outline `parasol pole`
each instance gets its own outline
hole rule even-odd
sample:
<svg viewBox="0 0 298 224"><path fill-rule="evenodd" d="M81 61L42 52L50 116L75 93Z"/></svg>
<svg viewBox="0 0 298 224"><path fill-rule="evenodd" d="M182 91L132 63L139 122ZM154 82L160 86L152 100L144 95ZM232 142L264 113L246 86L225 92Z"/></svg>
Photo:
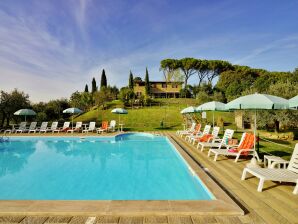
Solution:
<svg viewBox="0 0 298 224"><path fill-rule="evenodd" d="M120 113L118 113L118 123L119 121L118 126L118 132L120 132Z"/></svg>
<svg viewBox="0 0 298 224"><path fill-rule="evenodd" d="M256 148L256 131L257 117L257 112L255 108L255 116L254 129L254 151Z"/></svg>

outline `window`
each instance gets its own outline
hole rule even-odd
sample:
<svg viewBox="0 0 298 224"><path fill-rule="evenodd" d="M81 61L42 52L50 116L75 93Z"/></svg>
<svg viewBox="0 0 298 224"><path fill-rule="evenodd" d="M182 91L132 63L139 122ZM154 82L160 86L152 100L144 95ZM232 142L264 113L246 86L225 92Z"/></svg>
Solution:
<svg viewBox="0 0 298 224"><path fill-rule="evenodd" d="M151 84L152 89L153 88L156 88L156 84Z"/></svg>
<svg viewBox="0 0 298 224"><path fill-rule="evenodd" d="M162 88L167 88L167 84L166 83L162 83Z"/></svg>
<svg viewBox="0 0 298 224"><path fill-rule="evenodd" d="M178 88L178 85L176 84L172 84L172 88Z"/></svg>

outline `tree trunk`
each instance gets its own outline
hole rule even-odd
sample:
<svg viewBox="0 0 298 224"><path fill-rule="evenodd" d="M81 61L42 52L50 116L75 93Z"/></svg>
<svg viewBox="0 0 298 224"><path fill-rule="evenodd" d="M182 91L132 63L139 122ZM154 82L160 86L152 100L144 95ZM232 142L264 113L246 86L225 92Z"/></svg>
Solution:
<svg viewBox="0 0 298 224"><path fill-rule="evenodd" d="M9 126L9 120L10 120L8 115L6 118L6 126Z"/></svg>
<svg viewBox="0 0 298 224"><path fill-rule="evenodd" d="M1 127L4 127L5 117L6 119L5 113L2 113Z"/></svg>
<svg viewBox="0 0 298 224"><path fill-rule="evenodd" d="M188 81L188 77L186 75L184 83L184 87L186 90L186 88Z"/></svg>
<svg viewBox="0 0 298 224"><path fill-rule="evenodd" d="M274 120L275 132L278 133L279 131L279 121L278 120Z"/></svg>
<svg viewBox="0 0 298 224"><path fill-rule="evenodd" d="M203 80L204 79L199 78L199 81L198 86L200 87Z"/></svg>

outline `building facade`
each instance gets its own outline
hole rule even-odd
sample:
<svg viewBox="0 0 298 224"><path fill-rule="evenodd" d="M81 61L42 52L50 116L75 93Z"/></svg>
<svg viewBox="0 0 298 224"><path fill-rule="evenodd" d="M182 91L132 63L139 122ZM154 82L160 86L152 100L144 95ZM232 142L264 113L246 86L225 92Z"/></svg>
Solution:
<svg viewBox="0 0 298 224"><path fill-rule="evenodd" d="M178 98L179 96L180 91L182 88L182 86L183 82L175 82L155 81L150 81L150 88L151 86L150 92L150 96L153 98ZM145 95L145 82L143 81L135 81L134 87L134 91L137 96Z"/></svg>

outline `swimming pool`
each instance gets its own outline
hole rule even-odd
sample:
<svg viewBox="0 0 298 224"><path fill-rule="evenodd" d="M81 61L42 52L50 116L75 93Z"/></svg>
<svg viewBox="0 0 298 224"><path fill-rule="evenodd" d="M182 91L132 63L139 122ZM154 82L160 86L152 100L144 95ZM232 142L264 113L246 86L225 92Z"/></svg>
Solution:
<svg viewBox="0 0 298 224"><path fill-rule="evenodd" d="M87 137L83 138L75 137L12 137L9 142L0 142L0 200L6 200L211 200L215 198L190 168L171 143L167 137L145 134L125 134L114 137Z"/></svg>

